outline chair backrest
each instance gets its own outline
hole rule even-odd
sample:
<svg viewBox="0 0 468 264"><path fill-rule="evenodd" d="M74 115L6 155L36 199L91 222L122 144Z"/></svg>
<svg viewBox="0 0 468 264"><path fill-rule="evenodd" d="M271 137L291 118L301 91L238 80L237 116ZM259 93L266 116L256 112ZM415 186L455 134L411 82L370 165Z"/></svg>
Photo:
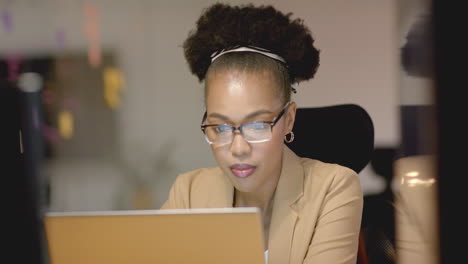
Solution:
<svg viewBox="0 0 468 264"><path fill-rule="evenodd" d="M293 130L295 137L294 141L287 144L298 156L316 159L326 162L335 163L351 168L358 174L371 160L374 147L374 128L372 120L367 111L360 106L355 104L341 104L329 106L306 108L298 108L296 114L296 120Z"/></svg>
<svg viewBox="0 0 468 264"><path fill-rule="evenodd" d="M374 149L374 128L372 120L367 111L360 106L355 104L342 104L330 106L307 108L298 108L296 114L296 120L293 129L295 136L295 140L287 144L298 156L316 159L326 162L339 164L353 169L356 173L360 173L365 166L372 160ZM366 241L362 229L359 236L359 243L357 259L357 264L367 264L368 262Z"/></svg>

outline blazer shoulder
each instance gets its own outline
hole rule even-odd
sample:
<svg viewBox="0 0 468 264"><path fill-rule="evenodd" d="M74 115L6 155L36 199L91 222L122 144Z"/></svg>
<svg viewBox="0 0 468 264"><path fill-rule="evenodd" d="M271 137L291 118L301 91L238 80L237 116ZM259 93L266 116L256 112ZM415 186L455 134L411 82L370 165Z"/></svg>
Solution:
<svg viewBox="0 0 468 264"><path fill-rule="evenodd" d="M193 204L193 199L197 200L198 196L203 196L213 183L214 182L218 182L221 180L215 180L219 178L219 168L201 168L179 174L176 178L169 192L169 196L168 198L161 208L163 209L180 208L191 208Z"/></svg>
<svg viewBox="0 0 468 264"><path fill-rule="evenodd" d="M306 158L301 158L301 163L304 169L304 181L306 186L316 187L320 188L322 186L337 187L337 185L353 185L356 187L360 187L360 181L357 173L353 170L345 166L334 163L329 163L314 159Z"/></svg>
<svg viewBox="0 0 468 264"><path fill-rule="evenodd" d="M357 176L356 172L350 168L336 163L330 163L321 161L316 159L304 158L300 158L302 166L304 167L304 171L308 174L312 173L325 177L335 174L342 175L347 175L351 176L352 175Z"/></svg>

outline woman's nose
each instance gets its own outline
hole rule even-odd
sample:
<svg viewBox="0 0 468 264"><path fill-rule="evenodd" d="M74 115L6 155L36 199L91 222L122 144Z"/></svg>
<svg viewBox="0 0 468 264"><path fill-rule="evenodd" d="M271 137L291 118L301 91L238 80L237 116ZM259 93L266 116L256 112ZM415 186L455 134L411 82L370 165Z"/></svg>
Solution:
<svg viewBox="0 0 468 264"><path fill-rule="evenodd" d="M232 155L239 158L247 155L250 154L251 150L251 145L244 139L242 135L239 131L235 131L233 135L233 138L230 149L232 153Z"/></svg>

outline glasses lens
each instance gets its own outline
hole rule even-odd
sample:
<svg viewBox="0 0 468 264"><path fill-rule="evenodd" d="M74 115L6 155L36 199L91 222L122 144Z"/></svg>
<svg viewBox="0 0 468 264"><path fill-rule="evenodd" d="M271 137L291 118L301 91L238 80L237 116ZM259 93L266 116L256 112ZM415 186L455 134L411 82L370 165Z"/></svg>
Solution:
<svg viewBox="0 0 468 264"><path fill-rule="evenodd" d="M272 126L268 123L262 122L252 122L248 123L245 123L242 127L242 133L244 137L245 140L251 143L265 142L266 141L270 140L272 136L271 127Z"/></svg>
<svg viewBox="0 0 468 264"><path fill-rule="evenodd" d="M206 137L209 142L209 143L213 143L217 144L230 142L232 138L232 126L224 124L221 124L221 125L205 127L205 133Z"/></svg>

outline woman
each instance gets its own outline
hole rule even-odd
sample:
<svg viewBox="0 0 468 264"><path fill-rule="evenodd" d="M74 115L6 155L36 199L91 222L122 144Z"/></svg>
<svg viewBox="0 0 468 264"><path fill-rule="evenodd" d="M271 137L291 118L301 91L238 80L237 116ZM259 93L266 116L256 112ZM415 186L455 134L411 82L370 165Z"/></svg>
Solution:
<svg viewBox="0 0 468 264"><path fill-rule="evenodd" d="M201 126L219 167L198 169L178 176L162 209L182 208L257 207L261 210L269 263L356 263L358 240L362 209L362 194L357 174L353 171L342 166L296 156L284 143L294 140L293 127L297 105L291 101L292 84L313 78L319 64L319 52L313 45L314 41L309 31L299 19L291 20L289 14L284 14L269 6L231 6L223 4L214 4L204 12L197 22L197 29L191 32L184 44L185 55L192 72L205 84L205 97L206 111Z"/></svg>

